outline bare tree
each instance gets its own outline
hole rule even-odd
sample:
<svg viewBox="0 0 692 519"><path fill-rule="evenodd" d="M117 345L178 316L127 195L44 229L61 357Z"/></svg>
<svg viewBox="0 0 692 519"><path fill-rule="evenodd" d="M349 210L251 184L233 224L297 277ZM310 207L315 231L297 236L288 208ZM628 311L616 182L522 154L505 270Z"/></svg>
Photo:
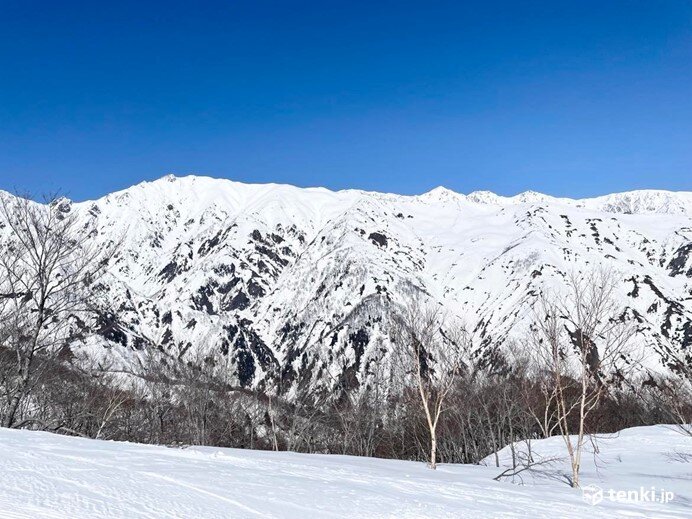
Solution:
<svg viewBox="0 0 692 519"><path fill-rule="evenodd" d="M584 444L586 440L586 419L612 387L624 380L639 360L634 358L630 343L637 330L614 301L613 292L616 285L613 273L606 271L598 271L586 276L571 275L568 286L568 293L562 297L542 297L533 337L530 343L536 353L537 364L542 372L541 376L547 376L547 383L542 385L546 396L544 420L538 420L546 435L558 430L564 441L570 458L572 472L570 482L573 487L579 487L579 474Z"/></svg>
<svg viewBox="0 0 692 519"><path fill-rule="evenodd" d="M59 203L41 205L24 198L2 195L0 199L0 223L4 228L0 258L0 298L3 302L0 317L3 324L2 345L11 351L14 360L6 374L3 387L5 402L1 424L6 427L17 426L31 417L18 421L18 412L23 405L30 411L30 395L45 370L54 365L47 359L55 357L84 332L84 313L91 309L96 279L103 273L108 257L108 250L87 247L81 238L83 230L78 228L75 216Z"/></svg>
<svg viewBox="0 0 692 519"><path fill-rule="evenodd" d="M437 461L438 426L440 418L446 409L446 400L463 370L469 367L464 361L470 352L470 337L463 327L446 318L437 306L424 306L418 301L414 301L403 309L401 313L395 317L392 335L392 341L395 347L395 358L400 361L406 378L416 388L424 414L430 438L429 468L435 469Z"/></svg>
<svg viewBox="0 0 692 519"><path fill-rule="evenodd" d="M678 431L688 436L692 436L692 380L683 375L678 377L671 377L661 383L661 392L664 397L664 410L667 415L675 425Z"/></svg>
<svg viewBox="0 0 692 519"><path fill-rule="evenodd" d="M659 376L655 377L650 375L649 380L643 384L638 396L649 403L649 407L655 407L661 411L666 422L672 422L678 431L692 437L692 355L685 350L676 348L670 339L666 337L658 337L658 346L665 346L666 362L670 369L670 374L664 377Z"/></svg>

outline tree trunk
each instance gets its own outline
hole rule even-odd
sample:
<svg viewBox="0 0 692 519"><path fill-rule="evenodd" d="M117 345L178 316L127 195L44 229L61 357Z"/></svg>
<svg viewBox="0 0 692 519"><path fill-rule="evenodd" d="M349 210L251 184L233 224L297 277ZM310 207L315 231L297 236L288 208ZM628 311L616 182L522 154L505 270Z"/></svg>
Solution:
<svg viewBox="0 0 692 519"><path fill-rule="evenodd" d="M3 422L3 427L10 428L14 425L16 415L25 392L29 381L30 358L25 360L20 372L20 381L15 393L12 398L8 407L8 411Z"/></svg>
<svg viewBox="0 0 692 519"><path fill-rule="evenodd" d="M431 430L431 443L430 462L429 467L434 470L436 469L436 459L437 445L436 432Z"/></svg>
<svg viewBox="0 0 692 519"><path fill-rule="evenodd" d="M580 470L579 463L576 459L572 462L572 485L570 485L574 488L579 488L579 474Z"/></svg>
<svg viewBox="0 0 692 519"><path fill-rule="evenodd" d="M7 428L11 428L14 422L15 417L21 398L21 392L18 390L12 398L9 405L8 411L3 422L2 426Z"/></svg>

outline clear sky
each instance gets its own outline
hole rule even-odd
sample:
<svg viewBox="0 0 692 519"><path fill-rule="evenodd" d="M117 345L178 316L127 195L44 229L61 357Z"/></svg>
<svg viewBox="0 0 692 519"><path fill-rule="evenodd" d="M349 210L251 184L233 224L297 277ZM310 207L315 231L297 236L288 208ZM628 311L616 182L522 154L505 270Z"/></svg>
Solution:
<svg viewBox="0 0 692 519"><path fill-rule="evenodd" d="M4 0L0 2L0 188L35 193L57 190L81 201L167 174L202 174L248 182L275 182L334 188L356 188L413 194L441 185L460 192L484 189L507 195L531 189L557 195L578 197L642 188L692 190L692 1L449 2L425 1L204 1L65 1Z"/></svg>

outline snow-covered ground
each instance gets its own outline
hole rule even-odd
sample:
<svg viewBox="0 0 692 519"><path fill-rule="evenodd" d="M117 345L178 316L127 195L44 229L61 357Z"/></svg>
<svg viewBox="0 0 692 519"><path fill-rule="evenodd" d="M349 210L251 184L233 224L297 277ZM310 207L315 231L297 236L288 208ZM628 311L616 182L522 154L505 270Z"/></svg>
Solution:
<svg viewBox="0 0 692 519"><path fill-rule="evenodd" d="M585 502L581 491L572 489L561 480L568 467L565 462L540 467L536 473L523 472L523 484L492 481L501 470L493 466L442 465L434 472L421 463L340 456L193 447L182 449L82 439L35 432L0 429L0 518L92 518L109 517L134 518L379 517L467 517L471 518L524 517L692 517L692 439L664 426L628 429L615 436L599 439L597 456L590 455L584 460L583 485L596 484L605 491L605 498L595 506ZM608 489L638 491L642 486L646 491L673 492L673 501L628 503L609 500ZM536 455L550 458L564 451L559 437L533 443ZM508 451L502 451L501 461L508 460Z"/></svg>

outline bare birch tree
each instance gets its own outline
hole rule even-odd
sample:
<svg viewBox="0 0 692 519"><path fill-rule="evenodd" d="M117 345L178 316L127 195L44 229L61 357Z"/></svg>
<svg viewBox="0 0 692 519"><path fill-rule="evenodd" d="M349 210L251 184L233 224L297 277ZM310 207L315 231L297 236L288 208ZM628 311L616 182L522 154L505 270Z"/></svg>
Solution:
<svg viewBox="0 0 692 519"><path fill-rule="evenodd" d="M437 306L424 306L418 301L414 301L403 309L401 313L395 317L392 336L392 341L395 347L395 356L400 362L407 380L415 387L424 413L430 439L429 467L435 470L437 462L438 426L440 418L446 409L447 399L462 371L469 366L464 362L470 351L470 336L463 327L446 318Z"/></svg>
<svg viewBox="0 0 692 519"><path fill-rule="evenodd" d="M632 353L631 341L637 329L625 316L624 310L618 307L613 297L616 284L614 274L609 271L598 271L585 276L571 275L568 285L568 293L562 297L542 297L532 345L537 357L538 364L550 381L544 388L546 392L546 410L544 432L548 434L556 429L564 440L570 459L572 472L570 482L572 487L579 487L579 477L583 448L586 441L586 428L587 418L611 388L626 378L638 361ZM555 424L549 422L554 418Z"/></svg>

